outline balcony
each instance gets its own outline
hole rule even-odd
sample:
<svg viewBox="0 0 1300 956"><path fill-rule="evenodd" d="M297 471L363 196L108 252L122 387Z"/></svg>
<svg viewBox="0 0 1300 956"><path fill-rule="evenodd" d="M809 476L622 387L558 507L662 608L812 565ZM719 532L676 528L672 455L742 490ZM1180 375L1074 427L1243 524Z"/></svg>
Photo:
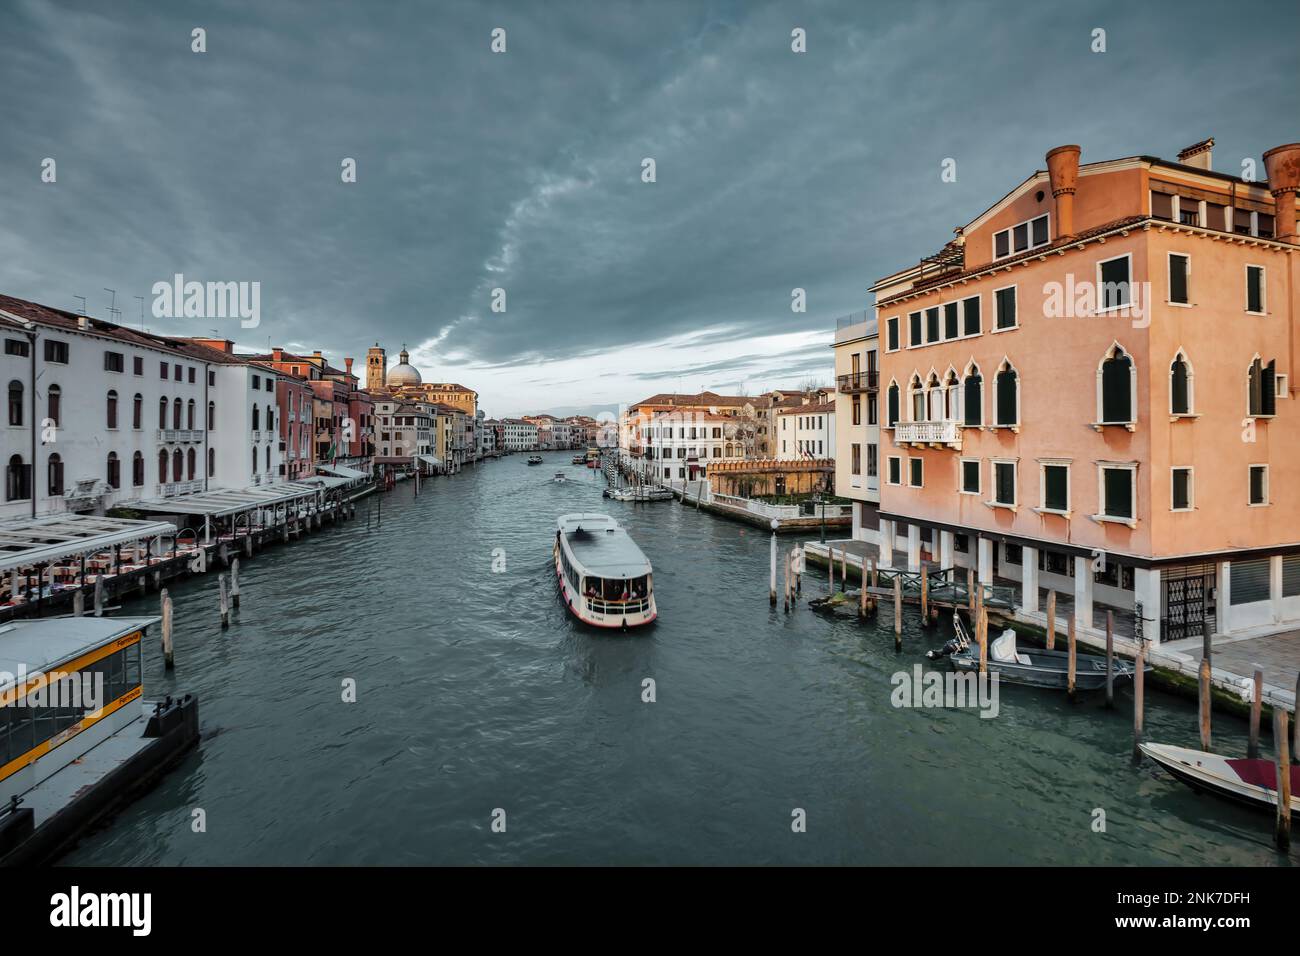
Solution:
<svg viewBox="0 0 1300 956"><path fill-rule="evenodd" d="M838 376L837 392L845 394L854 394L866 392L878 392L878 371L874 369L869 370L845 374Z"/></svg>
<svg viewBox="0 0 1300 956"><path fill-rule="evenodd" d="M203 490L203 480L198 480L184 481L157 484L157 492L160 497L171 497L177 495L198 492Z"/></svg>
<svg viewBox="0 0 1300 956"><path fill-rule="evenodd" d="M927 446L942 448L949 448L960 451L962 447L962 428L957 421L918 421L908 422L898 421L895 426L895 442L900 445Z"/></svg>
<svg viewBox="0 0 1300 956"><path fill-rule="evenodd" d="M199 429L157 429L157 441L165 443L175 443L202 442L204 438L204 431Z"/></svg>

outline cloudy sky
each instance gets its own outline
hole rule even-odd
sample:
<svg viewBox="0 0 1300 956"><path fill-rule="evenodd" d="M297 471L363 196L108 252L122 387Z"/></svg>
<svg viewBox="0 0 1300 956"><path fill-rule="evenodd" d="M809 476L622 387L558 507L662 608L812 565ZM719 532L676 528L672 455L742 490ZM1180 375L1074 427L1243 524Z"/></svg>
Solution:
<svg viewBox="0 0 1300 956"><path fill-rule="evenodd" d="M838 316L868 307L871 281L928 253L1037 167L1053 145L1081 143L1084 162L1141 153L1165 156L1213 134L1216 169L1239 172L1241 160L1300 137L1300 3L1252 3L1248 25L1222 3L864 2L437 2L64 3L6 0L0 54L0 291L51 305L107 317L111 287L125 323L139 323L142 296L149 329L175 334L221 334L248 348L320 349L338 361L381 341L393 356L405 342L426 377L474 386L490 415L633 401L658 390L757 390L831 378L830 335ZM235 319L154 319L152 285L179 272L189 280L260 282L260 326L246 330ZM807 53L791 52L792 29L806 30ZM806 289L807 312L791 311L793 288ZM356 159L356 183L341 182L343 159ZM940 181L944 159L956 160L957 182ZM206 53L191 51L194 28L206 30ZM1093 29L1105 29L1106 52L1091 52ZM54 158L57 182L41 182L44 159ZM505 29L506 53L490 50L495 28ZM642 182L643 159L654 159L656 182ZM505 289L505 312L491 311L495 288Z"/></svg>

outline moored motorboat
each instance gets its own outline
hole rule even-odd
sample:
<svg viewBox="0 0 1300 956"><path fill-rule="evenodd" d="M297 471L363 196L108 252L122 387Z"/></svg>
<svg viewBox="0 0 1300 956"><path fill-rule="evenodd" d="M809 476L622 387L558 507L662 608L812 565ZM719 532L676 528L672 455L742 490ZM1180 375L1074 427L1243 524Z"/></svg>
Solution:
<svg viewBox="0 0 1300 956"><path fill-rule="evenodd" d="M987 666L988 673L998 673L1000 680L1037 687L1067 689L1069 685L1069 651L1032 648L1026 651L1016 647L1016 631L1007 627L999 637L989 642ZM938 650L926 654L933 660L948 656L954 667L960 670L975 671L979 669L979 648L973 640L963 610L953 614L955 638ZM1106 680L1106 659L1100 656L1075 652L1075 685L1077 690L1092 690L1104 687ZM1131 662L1116 658L1113 662L1113 677L1116 681L1134 676L1134 667Z"/></svg>
<svg viewBox="0 0 1300 956"><path fill-rule="evenodd" d="M606 489L605 496L618 501L649 501L670 500L674 497L672 491L666 487L652 486L641 486L610 490Z"/></svg>
<svg viewBox="0 0 1300 956"><path fill-rule="evenodd" d="M582 622L600 627L625 629L650 623L656 619L657 611L653 593L653 574L651 564L622 526L609 515L591 513L562 515L558 520L553 552L559 586L567 607Z"/></svg>
<svg viewBox="0 0 1300 956"><path fill-rule="evenodd" d="M1277 768L1272 760L1261 758L1229 758L1221 755L1164 744L1144 743L1139 745L1141 752L1195 791L1203 791L1265 810L1274 810L1277 806ZM1291 811L1300 813L1300 766L1291 765L1290 769L1291 781Z"/></svg>

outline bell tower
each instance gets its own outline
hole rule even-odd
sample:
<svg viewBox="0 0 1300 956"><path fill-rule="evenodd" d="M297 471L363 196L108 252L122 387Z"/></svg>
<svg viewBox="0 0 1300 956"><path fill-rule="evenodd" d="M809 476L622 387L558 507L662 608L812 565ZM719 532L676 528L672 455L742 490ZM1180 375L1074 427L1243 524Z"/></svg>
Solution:
<svg viewBox="0 0 1300 956"><path fill-rule="evenodd" d="M366 389L380 389L386 386L386 350L376 342L376 346L369 349L367 354Z"/></svg>

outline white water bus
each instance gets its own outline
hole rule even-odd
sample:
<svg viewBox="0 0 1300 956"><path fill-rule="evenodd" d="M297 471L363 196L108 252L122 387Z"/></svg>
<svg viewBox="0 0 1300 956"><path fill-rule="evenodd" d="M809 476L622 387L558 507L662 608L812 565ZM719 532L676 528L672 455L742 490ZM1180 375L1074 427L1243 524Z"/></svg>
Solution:
<svg viewBox="0 0 1300 956"><path fill-rule="evenodd" d="M554 555L558 582L567 607L581 621L598 627L626 629L651 623L658 617L653 592L652 565L622 526L609 515L575 512L558 518Z"/></svg>

